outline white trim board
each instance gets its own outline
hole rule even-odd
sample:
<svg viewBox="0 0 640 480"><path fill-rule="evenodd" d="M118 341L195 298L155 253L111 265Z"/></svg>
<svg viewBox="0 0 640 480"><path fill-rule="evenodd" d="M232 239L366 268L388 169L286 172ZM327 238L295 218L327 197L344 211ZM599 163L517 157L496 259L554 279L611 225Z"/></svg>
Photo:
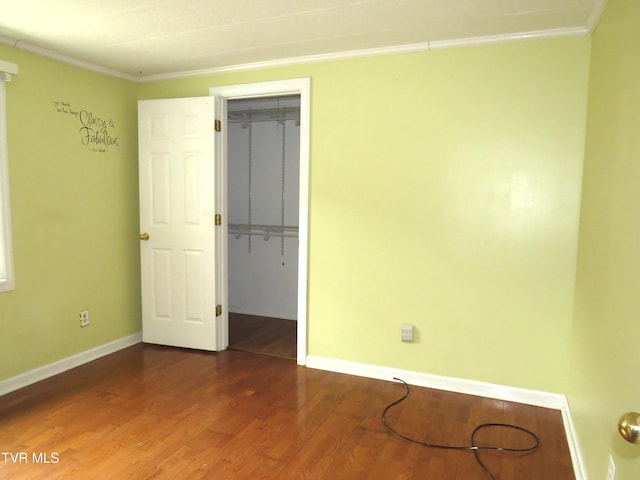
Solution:
<svg viewBox="0 0 640 480"><path fill-rule="evenodd" d="M265 61L241 64L162 74L153 74L143 76L135 80L142 82L217 74L286 66L373 56L408 53L464 46L492 44L539 38L550 38L572 36L587 36L589 32L586 27L573 27L527 32L523 32L456 39L433 41L345 51L339 51L295 57L288 57Z"/></svg>
<svg viewBox="0 0 640 480"><path fill-rule="evenodd" d="M588 25L581 27L560 28L528 32L522 32L466 38L422 42L418 43L333 52L295 57L289 57L256 62L160 74L155 74L139 76L117 71L63 54L0 34L0 42L5 44L65 63L134 82L143 82L218 74L218 73L235 72L285 66L379 55L396 54L472 45L480 45L515 41L536 38L549 38L569 36L584 36L592 33L606 4L606 0L597 0L600 4L592 13Z"/></svg>
<svg viewBox="0 0 640 480"><path fill-rule="evenodd" d="M209 94L218 97L223 100L222 114L226 116L226 101L233 99L278 96L292 94L300 96L300 137L299 180L298 258L297 325L297 365L304 365L307 358L307 325L308 320L307 301L309 280L308 275L309 227L310 150L311 81L309 77L283 80L218 86L210 88ZM222 237L223 255L227 258L226 233L226 222L223 221ZM223 332L222 337L228 339L228 317L222 328ZM223 152L222 156L226 156L226 138L222 138L221 144ZM223 217L227 215L226 208L223 208ZM225 204L225 199L220 199L220 204ZM222 171L226 171L226 166L221 165ZM226 179L225 172L219 177ZM224 298L224 302L228 305L228 298ZM226 266L223 274L227 276ZM222 348L226 348L227 342Z"/></svg>
<svg viewBox="0 0 640 480"><path fill-rule="evenodd" d="M586 472L578 444L576 431L572 421L568 402L565 395L506 386L471 380L462 379L406 370L314 356L307 356L306 367L322 370L382 380L393 381L394 377L399 378L411 385L513 402L558 410L562 413L563 422L573 464L576 480L587 480Z"/></svg>
<svg viewBox="0 0 640 480"><path fill-rule="evenodd" d="M51 377L123 349L137 344L142 341L142 334L138 333L111 342L49 364L24 373L0 382L0 396Z"/></svg>
<svg viewBox="0 0 640 480"><path fill-rule="evenodd" d="M27 51L43 57L51 59L106 75L135 82L140 81L140 77L124 73L103 67L92 63L59 53L52 50L36 46L27 42L19 41L4 35L0 35L0 43L6 44L12 47Z"/></svg>
<svg viewBox="0 0 640 480"><path fill-rule="evenodd" d="M10 74L18 74L19 69L17 64L1 60L0 61L0 72L2 72Z"/></svg>
<svg viewBox="0 0 640 480"><path fill-rule="evenodd" d="M596 0L587 24L587 28L590 35L593 34L602 15L605 9L608 0Z"/></svg>

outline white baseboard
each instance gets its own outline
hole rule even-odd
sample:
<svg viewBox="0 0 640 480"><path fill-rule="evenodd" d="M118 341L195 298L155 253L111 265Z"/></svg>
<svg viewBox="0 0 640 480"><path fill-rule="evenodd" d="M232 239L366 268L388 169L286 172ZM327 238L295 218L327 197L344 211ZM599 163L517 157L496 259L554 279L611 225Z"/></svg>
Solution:
<svg viewBox="0 0 640 480"><path fill-rule="evenodd" d="M136 344L142 342L142 333L137 333L94 348L38 368L0 382L0 396L48 378L107 355Z"/></svg>
<svg viewBox="0 0 640 480"><path fill-rule="evenodd" d="M562 416L573 465L576 480L587 480L586 474L577 439L577 435L571 417L569 405L565 395L524 389L470 380L442 376L425 373L313 356L306 356L306 367L382 380L392 381L394 377L399 378L412 385L526 404L560 410ZM45 379L141 342L142 334L138 333L100 346L0 382L0 396Z"/></svg>
<svg viewBox="0 0 640 480"><path fill-rule="evenodd" d="M577 435L571 417L569 405L565 395L519 388L463 379L373 365L314 356L306 356L306 367L364 377L392 381L395 376L412 385L453 392L466 394L560 410L573 463L574 472L577 480L587 480L584 465L577 440Z"/></svg>

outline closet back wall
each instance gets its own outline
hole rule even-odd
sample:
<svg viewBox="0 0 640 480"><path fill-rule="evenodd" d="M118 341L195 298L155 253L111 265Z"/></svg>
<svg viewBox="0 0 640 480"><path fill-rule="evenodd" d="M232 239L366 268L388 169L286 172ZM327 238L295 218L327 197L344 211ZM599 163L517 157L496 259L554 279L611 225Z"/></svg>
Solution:
<svg viewBox="0 0 640 480"><path fill-rule="evenodd" d="M297 320L297 267L298 247L297 228L283 229L278 227L298 227L299 167L299 122L283 109L299 107L299 98L239 100L229 102L228 148L229 282L229 312Z"/></svg>

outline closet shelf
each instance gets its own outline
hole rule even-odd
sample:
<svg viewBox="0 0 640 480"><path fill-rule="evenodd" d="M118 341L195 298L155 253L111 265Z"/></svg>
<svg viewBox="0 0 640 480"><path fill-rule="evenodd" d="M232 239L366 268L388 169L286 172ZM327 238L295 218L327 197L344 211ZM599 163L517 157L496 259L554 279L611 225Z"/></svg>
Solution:
<svg viewBox="0 0 640 480"><path fill-rule="evenodd" d="M270 237L298 238L299 226L274 225L253 224L242 224L228 223L228 233L239 239L242 235L261 236L267 241Z"/></svg>
<svg viewBox="0 0 640 480"><path fill-rule="evenodd" d="M277 121L295 120L297 125L299 124L300 118L300 107L280 107L282 108L264 109L252 109L228 111L228 119L230 123L240 123L244 126L254 122Z"/></svg>

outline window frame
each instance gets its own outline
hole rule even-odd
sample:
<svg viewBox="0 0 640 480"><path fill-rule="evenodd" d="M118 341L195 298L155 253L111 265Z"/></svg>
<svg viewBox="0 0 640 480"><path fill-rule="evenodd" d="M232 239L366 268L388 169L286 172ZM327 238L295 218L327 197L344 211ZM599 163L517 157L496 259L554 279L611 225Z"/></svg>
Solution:
<svg viewBox="0 0 640 480"><path fill-rule="evenodd" d="M15 276L13 258L12 237L9 180L8 145L7 132L6 99L6 82L11 81L11 74L17 73L17 66L0 60L0 292L15 290Z"/></svg>

